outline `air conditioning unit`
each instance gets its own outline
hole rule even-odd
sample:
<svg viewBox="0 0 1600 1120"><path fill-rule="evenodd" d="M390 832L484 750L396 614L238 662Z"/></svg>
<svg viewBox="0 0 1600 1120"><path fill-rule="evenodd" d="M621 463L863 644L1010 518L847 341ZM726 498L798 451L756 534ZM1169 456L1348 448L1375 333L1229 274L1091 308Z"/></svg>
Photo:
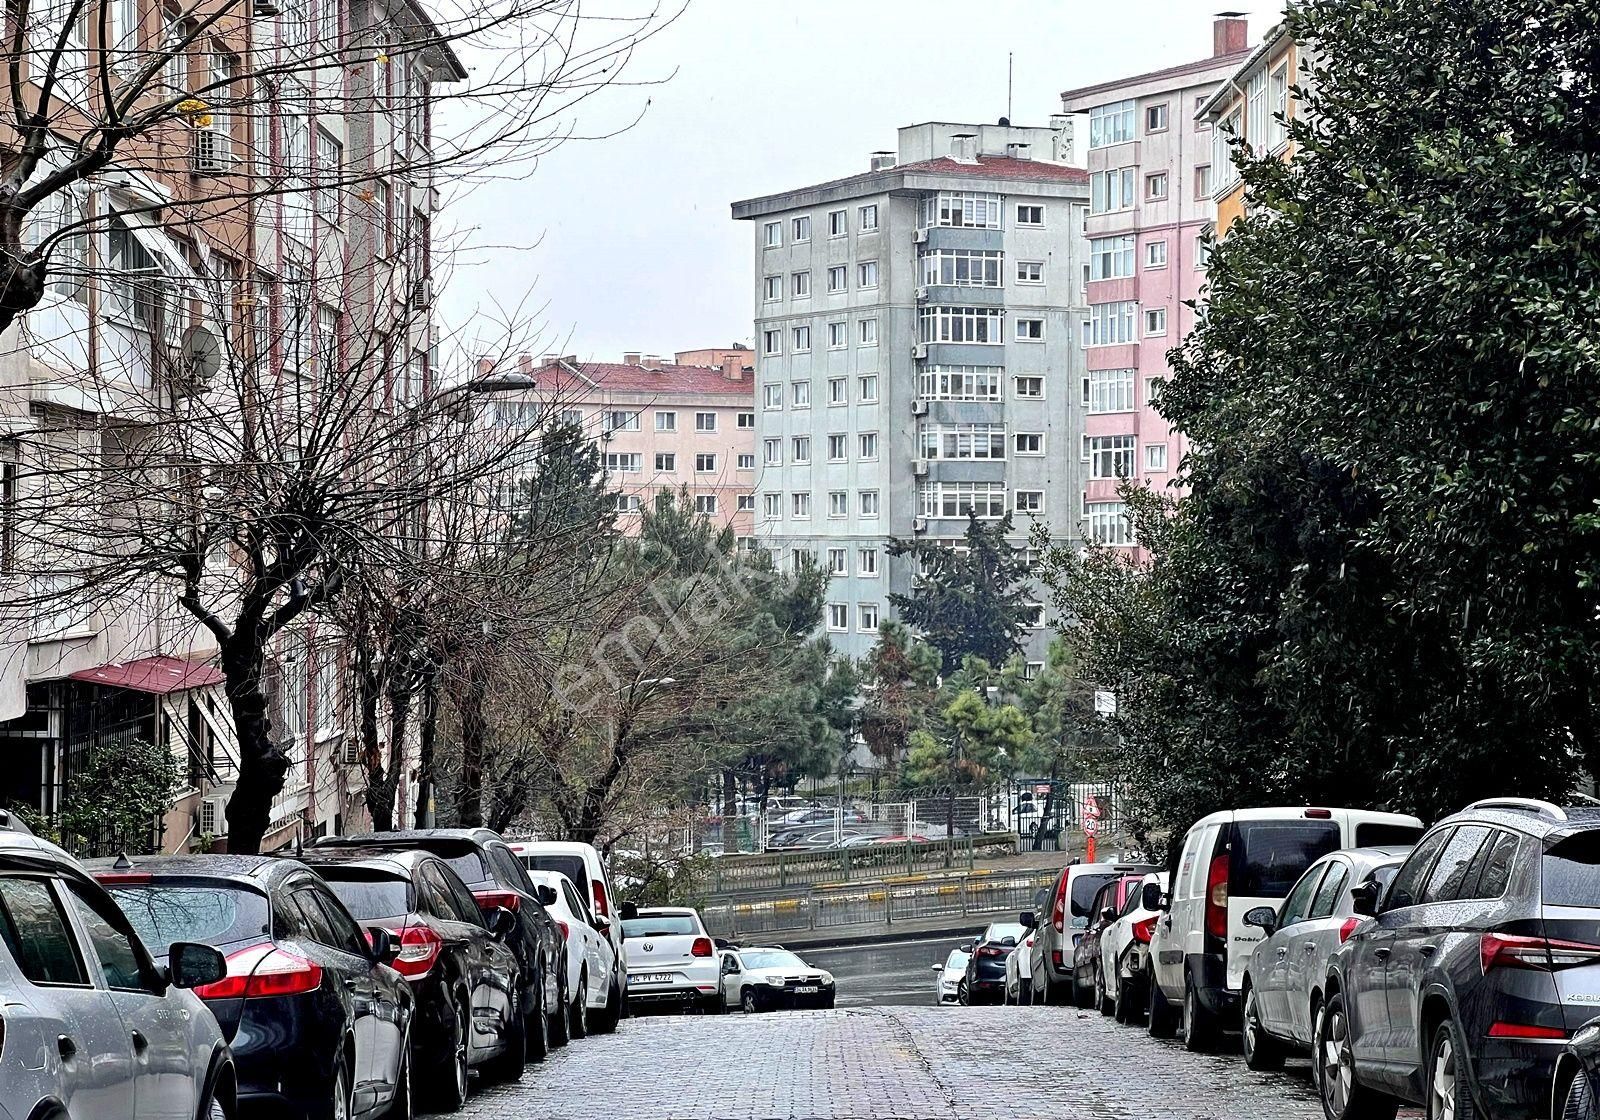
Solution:
<svg viewBox="0 0 1600 1120"><path fill-rule="evenodd" d="M915 290L915 298L919 301L926 301L929 297L929 290L927 286L918 286Z"/></svg>
<svg viewBox="0 0 1600 1120"><path fill-rule="evenodd" d="M927 344L918 342L912 346L912 356L919 360L927 358L928 354Z"/></svg>
<svg viewBox="0 0 1600 1120"><path fill-rule="evenodd" d="M348 735L340 740L335 752L339 764L347 766L359 765L362 761L360 744L356 736Z"/></svg>
<svg viewBox="0 0 1600 1120"><path fill-rule="evenodd" d="M220 174L227 170L226 137L219 132L209 128L197 128L193 129L192 162L191 169L195 174L204 175Z"/></svg>
<svg viewBox="0 0 1600 1120"><path fill-rule="evenodd" d="M914 533L923 533L927 532L928 526L927 518L923 517L917 517L913 519L912 528Z"/></svg>
<svg viewBox="0 0 1600 1120"><path fill-rule="evenodd" d="M915 477L923 477L927 475L929 470L929 460L921 458L913 460L912 472Z"/></svg>
<svg viewBox="0 0 1600 1120"><path fill-rule="evenodd" d="M203 798L199 803L198 824L197 831L203 835L219 836L227 832L226 810L226 799L219 797Z"/></svg>
<svg viewBox="0 0 1600 1120"><path fill-rule="evenodd" d="M274 0L254 0L253 15L259 18L268 18L277 16L281 10Z"/></svg>
<svg viewBox="0 0 1600 1120"><path fill-rule="evenodd" d="M423 277L413 281L411 286L408 303L411 310L418 311L425 310L431 306L432 300L431 278Z"/></svg>
<svg viewBox="0 0 1600 1120"><path fill-rule="evenodd" d="M925 228L919 228L914 233L914 243L919 244L923 244L927 242L928 238L928 230Z"/></svg>
<svg viewBox="0 0 1600 1120"><path fill-rule="evenodd" d="M912 401L911 410L913 416L922 416L927 415L929 407L927 401L919 399Z"/></svg>

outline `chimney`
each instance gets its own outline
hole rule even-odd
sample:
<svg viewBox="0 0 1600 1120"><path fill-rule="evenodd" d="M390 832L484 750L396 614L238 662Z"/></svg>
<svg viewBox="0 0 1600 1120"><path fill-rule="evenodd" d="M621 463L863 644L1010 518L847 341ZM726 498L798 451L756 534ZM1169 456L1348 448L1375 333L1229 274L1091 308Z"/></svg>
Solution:
<svg viewBox="0 0 1600 1120"><path fill-rule="evenodd" d="M625 352L623 355L623 364L631 366L639 366L642 354L638 352Z"/></svg>
<svg viewBox="0 0 1600 1120"><path fill-rule="evenodd" d="M897 153L881 149L870 154L870 171L875 172L895 167L897 163Z"/></svg>
<svg viewBox="0 0 1600 1120"><path fill-rule="evenodd" d="M954 133L951 137L951 144L950 157L959 161L971 161L973 157L971 141L975 138L976 134L972 133Z"/></svg>
<svg viewBox="0 0 1600 1120"><path fill-rule="evenodd" d="M477 372L480 377L489 375L493 372L495 364L494 360L490 358L485 357L479 359L477 363Z"/></svg>
<svg viewBox="0 0 1600 1120"><path fill-rule="evenodd" d="M641 364L644 368L652 370L660 370L662 366L660 355L649 354L643 356Z"/></svg>
<svg viewBox="0 0 1600 1120"><path fill-rule="evenodd" d="M724 378L731 381L739 381L743 379L743 362L741 357L735 354L725 355L722 364L722 370Z"/></svg>
<svg viewBox="0 0 1600 1120"><path fill-rule="evenodd" d="M524 353L518 354L517 363L519 372L526 374L532 374L534 367L534 363L531 355Z"/></svg>
<svg viewBox="0 0 1600 1120"><path fill-rule="evenodd" d="M1248 23L1245 17L1245 13L1232 11L1218 12L1214 23L1214 57L1221 57L1246 51L1248 47Z"/></svg>

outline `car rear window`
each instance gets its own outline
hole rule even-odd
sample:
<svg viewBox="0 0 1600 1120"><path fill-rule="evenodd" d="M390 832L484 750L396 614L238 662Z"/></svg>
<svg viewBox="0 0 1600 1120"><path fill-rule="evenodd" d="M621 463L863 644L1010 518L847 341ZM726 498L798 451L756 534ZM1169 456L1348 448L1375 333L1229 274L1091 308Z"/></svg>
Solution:
<svg viewBox="0 0 1600 1120"><path fill-rule="evenodd" d="M1116 873L1084 873L1073 878L1070 890L1070 905L1071 927L1076 928L1085 928L1089 923L1091 910L1095 897L1100 889L1117 877Z"/></svg>
<svg viewBox="0 0 1600 1120"><path fill-rule="evenodd" d="M557 872L564 875L582 890L587 891L588 885L588 878L583 858L571 855L541 854L524 854L519 857L526 869Z"/></svg>
<svg viewBox="0 0 1600 1120"><path fill-rule="evenodd" d="M643 915L637 918L623 921L624 936L629 938L640 937L678 935L696 935L700 933L698 922L693 915Z"/></svg>
<svg viewBox="0 0 1600 1120"><path fill-rule="evenodd" d="M116 885L106 888L141 939L157 956L164 953L169 945L178 941L199 942L216 946L261 937L271 932L267 897L248 888L208 883L152 883L147 885Z"/></svg>
<svg viewBox="0 0 1600 1120"><path fill-rule="evenodd" d="M393 877L354 876L340 879L341 869L329 867L321 867L317 869L332 891L356 919L363 920L391 917L410 913L416 909L409 880Z"/></svg>
<svg viewBox="0 0 1600 1120"><path fill-rule="evenodd" d="M1365 822L1356 824L1353 847L1414 845L1425 831L1421 826L1376 822Z"/></svg>
<svg viewBox="0 0 1600 1120"><path fill-rule="evenodd" d="M1543 902L1548 905L1595 907L1600 901L1600 830L1579 833L1558 841L1547 849L1542 859Z"/></svg>
<svg viewBox="0 0 1600 1120"><path fill-rule="evenodd" d="M1283 821L1239 821L1232 826L1229 891L1232 897L1282 899L1314 861L1322 855L1340 848L1340 828L1336 822L1311 820Z"/></svg>

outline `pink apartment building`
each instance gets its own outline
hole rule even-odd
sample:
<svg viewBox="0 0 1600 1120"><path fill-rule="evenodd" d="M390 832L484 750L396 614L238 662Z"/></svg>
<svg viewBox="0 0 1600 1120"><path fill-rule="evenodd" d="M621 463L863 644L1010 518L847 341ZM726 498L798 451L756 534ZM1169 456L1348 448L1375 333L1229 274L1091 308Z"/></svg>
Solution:
<svg viewBox="0 0 1600 1120"><path fill-rule="evenodd" d="M1172 484L1188 443L1156 411L1160 388L1170 373L1166 355L1193 326L1194 312L1184 305L1199 298L1207 264L1201 238L1213 224L1211 126L1194 118L1218 86L1249 56L1246 20L1226 12L1214 22L1214 55L1195 62L1062 93L1063 112L1089 115L1087 162L1092 192L1086 226L1090 254L1085 276L1090 316L1082 325L1086 364L1083 394L1087 413L1082 456L1090 464L1083 502L1087 534L1106 543L1133 545L1116 488L1124 474L1160 489Z"/></svg>
<svg viewBox="0 0 1600 1120"><path fill-rule="evenodd" d="M689 491L696 509L733 528L743 544L752 534L755 469L754 354L744 347L687 351L668 362L655 355L628 352L619 363L578 362L575 357L548 357L522 366L536 377L538 398L556 402L562 417L583 427L600 444L611 487L618 491L619 524L630 533L638 523L636 515L663 488ZM503 399L497 404L503 416L515 418L521 404Z"/></svg>

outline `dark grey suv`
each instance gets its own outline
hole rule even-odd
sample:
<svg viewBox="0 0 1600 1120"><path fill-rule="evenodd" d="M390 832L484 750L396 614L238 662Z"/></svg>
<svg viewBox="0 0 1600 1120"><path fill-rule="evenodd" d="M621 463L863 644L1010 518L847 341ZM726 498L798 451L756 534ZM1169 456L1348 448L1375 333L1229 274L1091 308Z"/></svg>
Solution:
<svg viewBox="0 0 1600 1120"><path fill-rule="evenodd" d="M1525 1118L1549 1116L1553 1069L1565 1043L1600 1007L1600 809L1563 809L1544 802L1509 798L1481 801L1437 824L1420 840L1379 899L1374 885L1356 899L1357 910L1370 916L1330 960L1325 1002L1317 1013L1314 1076L1329 1120L1392 1117L1399 1101L1422 1104L1433 1118Z"/></svg>

